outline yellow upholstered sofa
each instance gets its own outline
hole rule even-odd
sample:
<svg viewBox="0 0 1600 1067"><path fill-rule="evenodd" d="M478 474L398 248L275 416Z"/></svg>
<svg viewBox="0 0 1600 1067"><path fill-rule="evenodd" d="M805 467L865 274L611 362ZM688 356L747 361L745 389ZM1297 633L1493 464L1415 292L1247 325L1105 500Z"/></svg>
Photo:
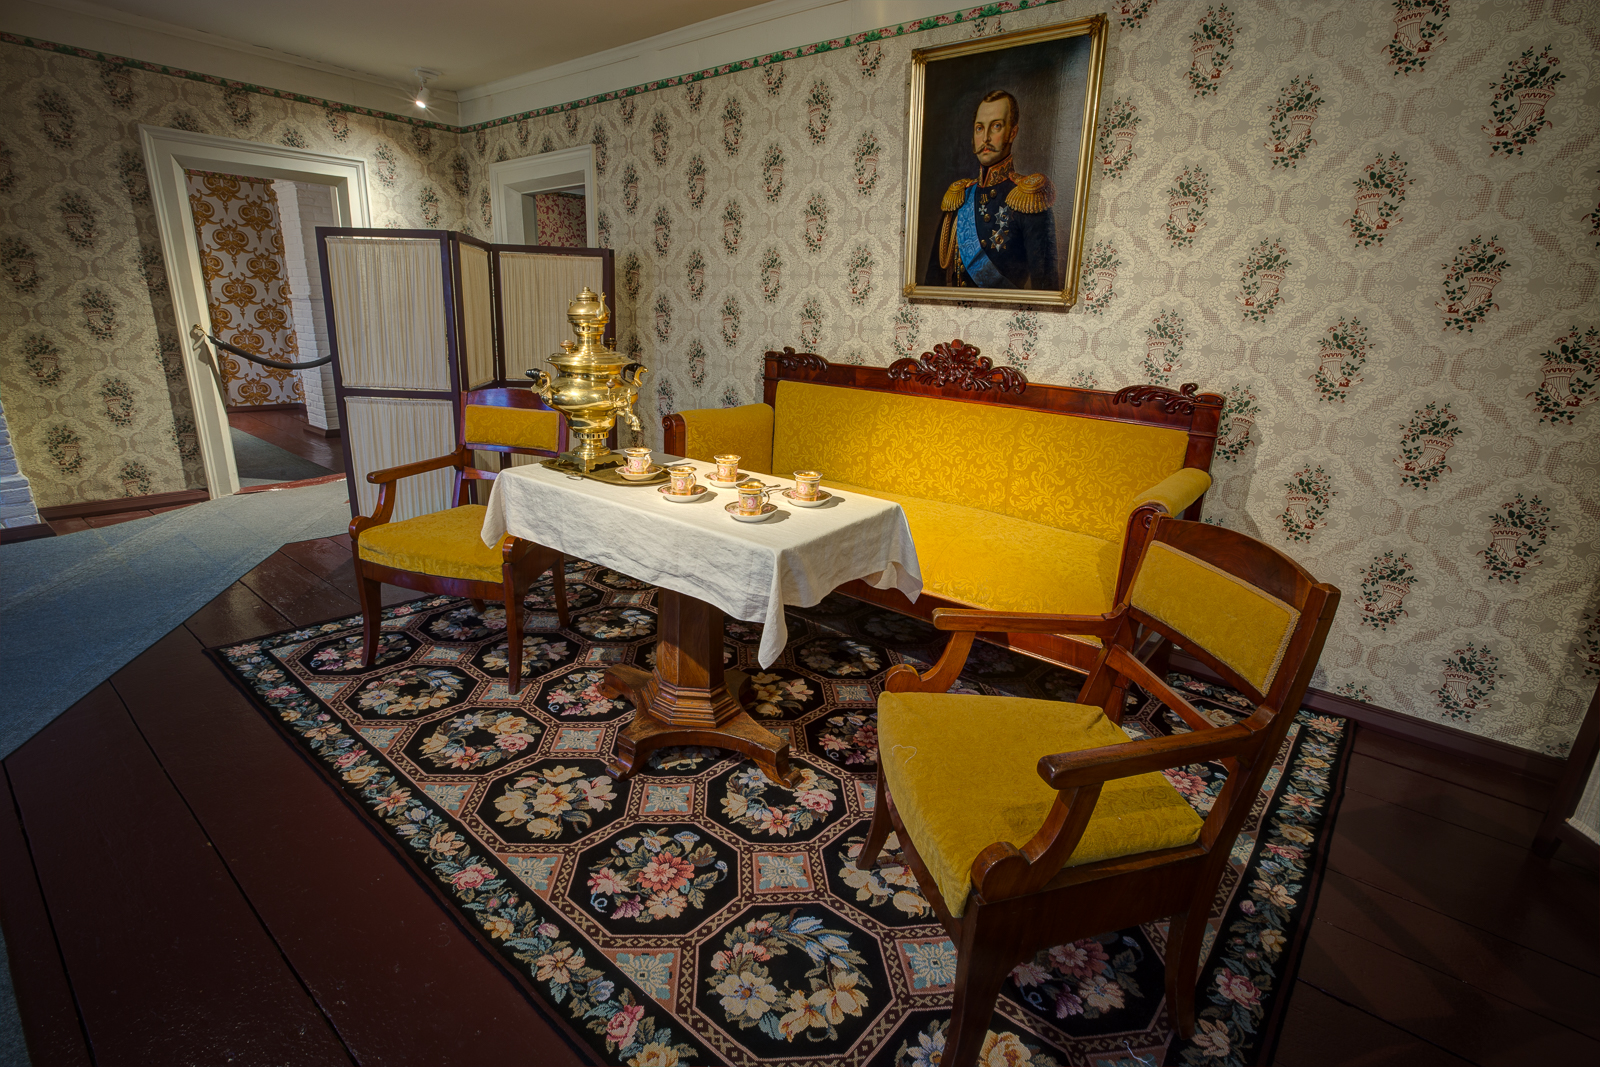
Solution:
<svg viewBox="0 0 1600 1067"><path fill-rule="evenodd" d="M935 352L882 369L842 365L790 351L767 354L765 402L735 408L692 410L665 416L666 452L706 460L721 452L738 452L744 469L785 478L805 468L823 472L825 485L893 500L903 507L916 543L926 591L914 606L901 594L854 583L843 591L925 618L940 606L978 607L1000 611L1096 614L1112 609L1131 580L1140 530L1155 514L1198 516L1220 416L1221 397L1147 387L1116 393L1029 384L1015 370L991 368L971 347L941 345ZM1083 669L1092 661L1093 645L1071 639L1017 634L1011 646Z"/></svg>

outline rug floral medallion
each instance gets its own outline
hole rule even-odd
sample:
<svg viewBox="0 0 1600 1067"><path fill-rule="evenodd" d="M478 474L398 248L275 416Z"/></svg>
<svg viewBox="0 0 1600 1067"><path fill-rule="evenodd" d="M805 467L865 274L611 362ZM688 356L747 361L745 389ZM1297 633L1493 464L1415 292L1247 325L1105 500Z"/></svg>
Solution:
<svg viewBox="0 0 1600 1067"><path fill-rule="evenodd" d="M573 561L566 571L571 627L558 629L548 580L529 591L522 693L508 695L504 610L439 596L387 609L378 664L364 671L358 615L214 650L214 656L297 746L371 818L502 960L589 1042L597 1062L642 1067L706 1064L836 1064L934 1067L942 1057L957 957L894 842L866 872L854 865L871 816L876 768L875 701L889 666L930 661L944 639L924 623L837 595L789 617L789 647L769 670L755 663L760 624L727 621L724 659L752 674L757 719L788 740L802 779L793 790L770 782L753 764L721 749L683 747L659 751L628 781L607 775L605 760L634 709L600 685L611 664L651 665L656 637L655 589L613 571ZM1213 914L1194 1041L1178 1038L1164 1006L1165 922L1108 933L1045 951L1015 969L992 1019L981 1062L998 1067L1115 1063L1253 1064L1275 1040L1315 887L1348 740L1346 722L1301 711L1236 847ZM1079 677L1024 656L978 644L957 690L1071 700ZM1169 772L1173 784L1204 814L1221 787L1225 770L1208 764ZM1175 675L1207 717L1229 724L1249 711L1235 693ZM1127 715L1128 733L1143 737L1186 728L1152 700Z"/></svg>

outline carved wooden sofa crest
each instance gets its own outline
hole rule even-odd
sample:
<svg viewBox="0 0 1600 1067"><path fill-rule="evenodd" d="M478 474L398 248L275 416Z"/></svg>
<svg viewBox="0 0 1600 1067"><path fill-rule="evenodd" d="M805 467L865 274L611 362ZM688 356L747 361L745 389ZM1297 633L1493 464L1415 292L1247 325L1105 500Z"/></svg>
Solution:
<svg viewBox="0 0 1600 1067"><path fill-rule="evenodd" d="M1126 594L1150 522L1161 513L1198 519L1220 419L1222 398L1189 384L1176 391L1151 385L1108 391L1029 383L1017 369L997 366L959 339L917 359L902 359L887 368L838 364L790 349L765 354L764 402L733 408L683 411L664 417L666 452L706 460L719 453L739 453L744 469L786 477L796 470L819 469L828 485L896 501L904 507L918 550L926 590L914 605L899 593L851 582L842 592L926 619L938 607L974 607L1000 611L1095 615L1111 610ZM1083 671L1092 664L1097 648L1093 639L1021 633L1008 636L1009 646Z"/></svg>

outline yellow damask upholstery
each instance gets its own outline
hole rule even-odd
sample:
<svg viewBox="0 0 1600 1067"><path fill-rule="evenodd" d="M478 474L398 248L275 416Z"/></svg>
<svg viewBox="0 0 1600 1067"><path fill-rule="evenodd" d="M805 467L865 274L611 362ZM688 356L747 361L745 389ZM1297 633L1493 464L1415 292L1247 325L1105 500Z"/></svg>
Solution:
<svg viewBox="0 0 1600 1067"><path fill-rule="evenodd" d="M1095 707L1065 702L989 696L884 692L878 702L879 751L889 791L908 834L954 916L963 915L971 887L970 867L981 851L994 842L1008 842L1020 848L1039 830L1058 793L1038 776L1035 764L1044 755L1125 743L1130 737ZM1192 844L1198 837L1203 821L1162 774L1153 772L1106 782L1087 828L1066 866L1075 866L1146 851Z"/></svg>
<svg viewBox="0 0 1600 1067"><path fill-rule="evenodd" d="M927 592L960 603L994 610L1075 614L1098 614L1112 610L1120 552L1118 546L1098 538L963 505L829 481L828 487L869 495L901 504L914 540Z"/></svg>
<svg viewBox="0 0 1600 1067"><path fill-rule="evenodd" d="M492 444L555 451L558 443L559 415L554 411L480 405L465 405L463 435L468 444Z"/></svg>
<svg viewBox="0 0 1600 1067"><path fill-rule="evenodd" d="M740 468L745 471L772 474L773 428L773 408L763 403L723 409L704 409L682 412L686 428L684 448L685 457L711 462L715 455L728 453L741 455Z"/></svg>
<svg viewBox="0 0 1600 1067"><path fill-rule="evenodd" d="M1246 582L1159 540L1149 545L1130 593L1130 603L1189 638L1237 672L1260 692L1266 692L1279 669L1300 615L1295 608Z"/></svg>
<svg viewBox="0 0 1600 1067"><path fill-rule="evenodd" d="M773 470L820 469L827 480L904 493L1003 514L1121 544L1131 500L1182 468L1188 440L1180 430L941 399L784 381L778 384L772 455Z"/></svg>
<svg viewBox="0 0 1600 1067"><path fill-rule="evenodd" d="M357 541L360 558L386 567L442 577L463 579L501 584L503 578L502 570L504 537L494 548L484 545L481 536L486 510L484 505L469 504L401 521L388 523L363 531Z"/></svg>

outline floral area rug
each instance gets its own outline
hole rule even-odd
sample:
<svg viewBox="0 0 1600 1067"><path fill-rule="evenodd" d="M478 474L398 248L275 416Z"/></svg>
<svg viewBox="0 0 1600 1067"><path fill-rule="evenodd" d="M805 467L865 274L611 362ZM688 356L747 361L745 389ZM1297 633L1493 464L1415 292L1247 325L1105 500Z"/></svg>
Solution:
<svg viewBox="0 0 1600 1067"><path fill-rule="evenodd" d="M944 638L925 624L839 595L789 617L789 648L770 671L755 664L759 625L727 621L726 661L754 674L760 721L788 739L804 778L794 791L772 784L749 761L715 748L658 751L630 781L613 781L603 763L633 708L599 689L607 666L653 662L655 589L615 572L573 561L566 570L571 627L558 630L548 580L530 590L524 690L509 698L503 610L435 596L388 609L378 665L362 671L358 615L214 650L217 661L338 789L371 820L525 989L566 1020L600 1063L647 1067L699 1064L836 1064L932 1067L941 1060L956 952L893 845L867 873L854 866L871 815L876 767L875 702L884 672L897 662L930 662ZM1163 1005L1166 923L1114 931L1044 952L1012 973L984 1047L985 1065L1261 1063L1271 1052L1310 917L1349 740L1346 722L1301 711L1239 841L1216 905L1198 1004L1201 1026L1193 1043L1178 1039ZM1071 700L1079 676L980 642L957 689ZM1175 675L1208 717L1230 724L1248 711L1238 694ZM1225 778L1219 764L1174 770L1168 777L1202 814ZM1124 724L1137 737L1185 729L1156 702L1143 698Z"/></svg>

